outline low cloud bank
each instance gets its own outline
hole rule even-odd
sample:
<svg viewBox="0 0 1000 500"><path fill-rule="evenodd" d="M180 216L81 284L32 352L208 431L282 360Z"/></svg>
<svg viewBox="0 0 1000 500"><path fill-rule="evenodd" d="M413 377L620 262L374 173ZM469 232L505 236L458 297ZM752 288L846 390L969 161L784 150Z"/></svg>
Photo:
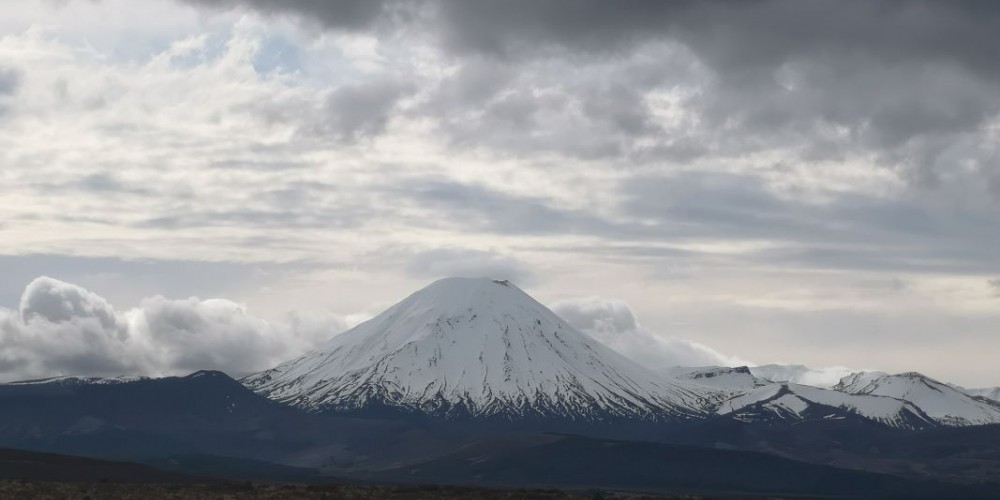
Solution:
<svg viewBox="0 0 1000 500"><path fill-rule="evenodd" d="M269 321L249 315L242 305L225 299L170 299L160 296L146 298L135 308L121 312L101 296L80 286L41 276L26 286L17 310L0 308L0 382L39 377L63 375L98 376L133 375L159 376L189 373L201 369L216 369L237 376L269 368L315 348L318 344L347 329L352 322L338 315L291 313L280 321ZM642 326L624 301L595 297L559 301L551 308L573 326L638 363L654 369L676 366L734 366L751 364L737 357L726 355L698 342L660 335ZM842 373L810 370L801 367L773 365L764 377L820 385L833 385Z"/></svg>
<svg viewBox="0 0 1000 500"><path fill-rule="evenodd" d="M144 299L138 307L125 311L118 311L102 297L79 286L40 276L26 287L17 310L0 308L0 381L60 375L110 376L117 375L144 375L157 376L188 373L200 369L217 369L236 376L271 367L300 354L347 328L345 319L332 315L291 314L280 322L271 322L248 315L244 307L229 300L191 298L176 300L158 296Z"/></svg>

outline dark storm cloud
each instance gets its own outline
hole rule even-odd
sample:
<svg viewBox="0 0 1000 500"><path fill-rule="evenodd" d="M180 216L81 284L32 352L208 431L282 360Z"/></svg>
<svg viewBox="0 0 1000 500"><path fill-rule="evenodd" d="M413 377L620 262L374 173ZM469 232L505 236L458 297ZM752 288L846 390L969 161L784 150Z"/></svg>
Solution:
<svg viewBox="0 0 1000 500"><path fill-rule="evenodd" d="M854 154L872 154L882 166L894 168L917 186L936 187L963 163L971 175L986 179L985 187L1000 197L1000 169L994 151L981 147L983 130L1000 112L1000 50L993 34L1000 32L1000 4L970 0L944 2L889 0L850 3L831 0L680 1L630 0L619 2L596 0L429 0L421 2L336 2L243 0L243 4L269 12L297 13L333 29L363 29L389 18L405 21L436 36L446 51L460 60L460 74L440 91L452 99L452 108L435 108L447 134L459 145L486 146L519 154L553 151L581 158L626 158L632 161L686 161L712 153L733 156L771 148L797 148L804 159L842 159ZM667 68L669 57L661 57L661 70L636 75L610 66L598 82L568 84L559 92L543 94L524 90L539 82L530 61L565 60L574 71L625 59L652 43L675 43L689 50L696 64L687 69ZM643 95L653 88L677 86L679 82L693 90L682 106L697 118L687 134L660 131L652 122ZM543 119L546 108L569 110L566 123ZM684 72L699 74L694 84ZM233 5L238 1L202 3Z"/></svg>
<svg viewBox="0 0 1000 500"><path fill-rule="evenodd" d="M443 0L437 4L453 48L524 58L545 46L604 54L628 48L651 38L676 38L684 41L714 66L731 69L736 74L751 74L762 68L772 68L792 59L820 54L865 54L887 61L938 59L956 63L984 75L997 76L996 59L1000 52L991 35L1000 29L1000 7L989 1L936 2L891 0L864 2L840 2L831 0L685 1L630 0L610 3L599 0L515 0L468 2L459 0Z"/></svg>
<svg viewBox="0 0 1000 500"><path fill-rule="evenodd" d="M904 166L906 175L919 184L934 185L943 170L953 169L956 160L969 160L986 172L996 169L975 147L957 152L949 145L979 131L1000 109L1000 46L990 41L1000 27L1000 8L987 2L929 2L911 1L851 2L782 0L739 2L616 2L555 0L542 2L444 2L440 11L452 50L485 53L508 59L531 59L555 52L570 58L595 60L629 53L650 40L671 40L683 44L709 69L709 77L698 85L700 92L685 104L705 124L698 134L699 142L717 145L721 154L738 154L767 147L802 146L811 157L833 157L857 151L873 151L884 164ZM625 115L622 130L636 136L647 130L641 111ZM620 111L630 109L621 98L606 109ZM660 84L673 82L671 74L656 75ZM630 80L619 84L629 89Z"/></svg>
<svg viewBox="0 0 1000 500"><path fill-rule="evenodd" d="M678 39L690 47L711 65L732 75L752 76L770 71L791 60L806 60L818 56L865 56L886 63L939 61L959 66L991 80L1000 77L1000 70L995 63L1000 53L1000 46L994 43L993 33L1000 31L1000 6L993 2L978 0L958 0L950 2L887 0L864 2L841 2L830 0L683 1L633 0L610 2L599 0L490 0L470 2L462 0L431 0L422 2L362 1L198 0L191 3L228 6L242 4L268 12L297 13L333 28L364 28L383 15L399 11L402 5L426 5L431 15L411 18L415 22L428 22L444 36L448 47L455 52L484 54L522 59L549 55L545 48L597 54L615 54L651 39Z"/></svg>
<svg viewBox="0 0 1000 500"><path fill-rule="evenodd" d="M299 15L309 21L317 22L328 28L344 30L362 30L370 27L382 16L388 13L387 5L399 3L380 0L182 0L187 3L218 8L228 8L243 5L271 14L292 14Z"/></svg>

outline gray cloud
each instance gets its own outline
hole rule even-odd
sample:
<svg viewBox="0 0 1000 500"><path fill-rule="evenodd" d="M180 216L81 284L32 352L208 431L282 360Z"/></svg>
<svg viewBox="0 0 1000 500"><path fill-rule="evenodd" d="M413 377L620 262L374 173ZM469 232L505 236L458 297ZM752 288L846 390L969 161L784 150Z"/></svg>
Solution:
<svg viewBox="0 0 1000 500"><path fill-rule="evenodd" d="M502 192L485 185L468 184L446 180L419 178L409 179L391 187L391 191L411 201L422 210L432 210L437 218L425 220L425 224L438 224L445 228L458 226L470 231L488 231L513 234L559 234L573 232L591 232L607 229L611 230L612 225L586 212L560 209L552 206L548 200Z"/></svg>
<svg viewBox="0 0 1000 500"><path fill-rule="evenodd" d="M352 210L339 211L335 210L306 210L300 211L288 210L246 209L222 210L207 210L195 209L179 215L166 215L149 218L135 223L138 228L168 229L202 227L240 227L248 225L277 228L355 228L365 221L357 214L365 210L361 207L356 207L359 212Z"/></svg>
<svg viewBox="0 0 1000 500"><path fill-rule="evenodd" d="M326 101L326 115L323 122L310 132L344 142L352 142L377 136L384 132L398 101L413 90L413 85L396 79L385 79L377 81L342 86L332 91Z"/></svg>
<svg viewBox="0 0 1000 500"><path fill-rule="evenodd" d="M448 45L454 52L490 54L501 59L523 60L559 56L585 65L632 53L653 40L677 41L687 47L707 70L682 107L701 123L693 132L697 142L713 146L716 154L733 155L779 147L800 148L808 158L874 153L885 167L901 168L904 176L920 186L934 186L958 171L957 164L971 162L988 179L996 179L995 159L972 144L988 141L980 131L1000 110L1000 73L996 65L1000 50L988 41L1000 26L1000 8L981 2L858 2L774 0L743 2L582 2L556 0L541 2L443 2L439 10ZM626 135L640 136L648 129L641 106L627 105L637 94L626 94L607 109L629 113L617 119ZM674 159L682 143L629 153L641 156ZM677 72L662 72L641 88L678 84ZM629 74L619 86L634 89L638 81ZM577 94L589 103L602 102L584 93ZM952 146L957 142L972 143L960 150Z"/></svg>
<svg viewBox="0 0 1000 500"><path fill-rule="evenodd" d="M5 101L16 92L21 82L21 76L19 72L13 69L0 66L0 117L4 116L8 111L8 107Z"/></svg>
<svg viewBox="0 0 1000 500"><path fill-rule="evenodd" d="M795 148L804 159L875 155L882 166L899 170L902 176L921 187L936 187L960 172L959 164L972 165L971 175L986 179L989 192L1000 191L1000 178L995 153L976 145L990 142L982 131L1000 112L1000 50L991 40L1000 27L1000 8L985 2L881 1L848 3L825 0L687 1L663 2L644 0L617 2L559 0L375 2L361 9L355 2L330 3L246 0L242 3L268 12L295 12L335 30L373 27L378 19L392 19L437 35L444 49L463 62L459 74L441 88L452 107L432 106L456 143L521 153L553 151L582 158L622 157L641 162L680 161L703 155L739 155L776 148ZM686 90L681 109L692 116L689 125L665 133L652 119L645 95L658 87ZM578 75L593 67L602 69L589 82L537 91L545 81L540 67L562 61ZM647 70L636 72L627 60L659 42L671 47L646 60ZM685 47L691 56L685 65L676 65L676 45Z"/></svg>
<svg viewBox="0 0 1000 500"><path fill-rule="evenodd" d="M347 328L343 320L333 316L305 321L298 317L287 324L274 324L248 315L242 306L223 299L200 300L196 298L173 300L158 296L143 301L138 308L128 313L133 334L143 338L151 352L141 353L151 360L149 368L160 372L185 373L209 367L238 375L267 368L304 352Z"/></svg>
<svg viewBox="0 0 1000 500"><path fill-rule="evenodd" d="M115 373L132 373L144 363L128 349L130 338L126 324L111 309L107 302L88 291L47 278L40 278L29 285L26 289L18 312L0 308L0 373L6 380L50 374L75 373L94 373L104 375Z"/></svg>
<svg viewBox="0 0 1000 500"><path fill-rule="evenodd" d="M113 309L104 299L84 289L46 277L33 280L24 291L19 309L21 319L25 324L37 319L51 323L69 322L77 318L92 318L97 320L102 327L109 329L117 328L117 323Z"/></svg>
<svg viewBox="0 0 1000 500"><path fill-rule="evenodd" d="M528 0L470 2L451 0L442 2L440 11L454 49L525 57L546 45L575 51L614 52L629 48L650 38L677 37L699 51L715 66L731 68L746 75L762 67L773 67L804 54L839 53L868 53L885 60L933 59L953 61L978 73L996 74L995 59L1000 50L988 43L995 28L1000 27L1000 11L995 5L978 1L935 2L886 0L845 5L829 0L775 0L698 2L694 1L660 2L653 0L633 0L611 4L597 0L550 0L538 3Z"/></svg>
<svg viewBox="0 0 1000 500"><path fill-rule="evenodd" d="M667 80L676 82L689 72L692 61L682 53L645 49L622 59L608 60L547 59L542 61L508 61L475 55L460 59L455 73L437 83L418 110L436 122L440 131L455 147L489 148L503 153L524 156L552 153L571 158L590 160L600 159L639 158L657 153L659 157L667 156L687 139L677 130L665 130L656 120L646 100L647 94Z"/></svg>
<svg viewBox="0 0 1000 500"><path fill-rule="evenodd" d="M272 323L248 315L241 305L222 299L201 300L196 298L172 300L159 296L146 299L136 308L121 312L117 311L103 298L81 287L42 276L31 282L25 290L18 311L0 308L0 378L8 380L41 376L66 375L159 375L185 373L200 369L217 369L236 375L266 368L303 352L347 328L343 320L331 315L293 316L283 323Z"/></svg>
<svg viewBox="0 0 1000 500"><path fill-rule="evenodd" d="M74 186L85 191L93 191L108 194L118 193L141 194L148 194L150 191L142 187L134 186L124 182L114 175L106 172L99 172L83 176Z"/></svg>
<svg viewBox="0 0 1000 500"><path fill-rule="evenodd" d="M239 227L247 225L261 227L281 228L334 229L359 228L390 211L386 207L365 202L370 200L367 194L358 189L350 190L343 186L325 182L306 181L278 182L250 186L248 195L242 192L235 193L237 202L225 207L208 205L199 199L183 200L189 203L176 203L169 205L165 213L142 219L133 223L140 228L171 229L189 227Z"/></svg>
<svg viewBox="0 0 1000 500"><path fill-rule="evenodd" d="M20 73L13 69L0 67L0 96L4 96L13 94L16 91L20 84Z"/></svg>
<svg viewBox="0 0 1000 500"><path fill-rule="evenodd" d="M766 240L775 245L768 249L751 252L746 256L757 264L796 266L823 269L857 269L888 272L907 271L980 275L1000 271L993 253L1000 245L1000 224L990 214L974 210L953 210L943 215L934 204L924 204L918 199L903 200L843 193L823 204L795 197L784 197L768 189L762 180L754 176L731 174L685 174L660 178L637 178L626 181L621 189L625 197L622 210L645 221L646 235L653 239L710 238L728 240Z"/></svg>
<svg viewBox="0 0 1000 500"><path fill-rule="evenodd" d="M924 204L918 199L903 200L843 193L825 203L781 195L770 189L760 177L745 174L691 173L668 176L645 176L626 179L617 186L621 198L620 219L611 220L586 211L558 208L548 200L500 192L487 186L428 179L409 179L393 191L433 214L414 223L460 229L472 233L487 231L498 234L588 235L616 244L606 247L564 249L569 252L591 252L621 259L641 259L668 266L702 263L729 266L752 264L770 266L797 266L803 268L978 275L1000 272L994 253L1000 246L1000 222L989 214L974 210L953 210L943 215L934 204ZM688 241L704 239L736 242L750 240L771 242L768 248L746 252L738 256L685 251L670 246Z"/></svg>
<svg viewBox="0 0 1000 500"><path fill-rule="evenodd" d="M55 191L73 190L88 194L93 194L103 197L116 197L122 195L151 195L155 194L154 190L125 181L113 173L98 170L84 175L74 180L66 182L53 180L46 180L33 183L31 187L38 192L49 194Z"/></svg>
<svg viewBox="0 0 1000 500"><path fill-rule="evenodd" d="M992 288L993 292L993 296L1000 298L1000 278L996 278L987 281L988 285Z"/></svg>

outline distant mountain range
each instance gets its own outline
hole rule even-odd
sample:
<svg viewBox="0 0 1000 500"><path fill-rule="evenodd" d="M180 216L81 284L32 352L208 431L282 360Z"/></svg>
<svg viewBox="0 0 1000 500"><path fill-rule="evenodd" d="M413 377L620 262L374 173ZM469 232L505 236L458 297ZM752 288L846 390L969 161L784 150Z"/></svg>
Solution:
<svg viewBox="0 0 1000 500"><path fill-rule="evenodd" d="M1000 423L1000 403L972 396L918 374L891 375L878 373L852 374L831 390L769 379L757 374L802 374L804 366L781 370L774 366L756 368L738 367L668 368L657 374L628 360L575 329L511 283L484 279L442 279L402 300L374 318L334 338L315 351L242 380L246 386L271 399L314 412L365 412L395 410L451 418L560 418L601 421L623 419L682 421L732 413L740 418L784 418L796 420L827 410L826 419L846 412L892 427L916 428Z"/></svg>
<svg viewBox="0 0 1000 500"><path fill-rule="evenodd" d="M880 491L927 493L948 484L976 498L981 491L953 485L1000 481L1000 403L987 392L970 391L917 374L853 373L828 389L766 377L789 370L736 367L669 367L657 372L639 366L577 330L508 281L451 278L434 282L368 321L332 339L313 352L237 381L220 372L202 371L186 377L52 378L0 385L0 446L139 461L190 474L316 480L327 476L375 480L436 480L459 483L476 476L486 483L579 486L598 485L666 491L714 491L708 476L684 483L681 476L662 473L668 462L677 461L733 475L727 491L778 492L784 477L791 493L851 496ZM538 464L519 469L516 465L544 455L593 468L610 447L623 453L602 474ZM876 471L887 476L853 476L843 468ZM857 481L858 489L836 487L837 477ZM649 461L648 473L633 474L619 465L641 468ZM932 487L914 487L914 481L939 481ZM756 460L746 452L780 455ZM778 460L766 475L758 465ZM575 434L573 441L552 436ZM802 483L800 473L816 479Z"/></svg>

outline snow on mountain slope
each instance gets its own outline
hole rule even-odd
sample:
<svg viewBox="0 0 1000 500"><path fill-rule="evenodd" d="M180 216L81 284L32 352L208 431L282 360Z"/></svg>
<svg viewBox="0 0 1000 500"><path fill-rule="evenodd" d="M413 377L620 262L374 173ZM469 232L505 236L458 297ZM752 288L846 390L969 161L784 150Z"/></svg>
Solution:
<svg viewBox="0 0 1000 500"><path fill-rule="evenodd" d="M952 426L961 426L1000 423L1000 403L984 398L971 396L950 386L915 372L892 375L880 372L863 372L846 376L833 389L846 393L885 396L909 401L940 424Z"/></svg>
<svg viewBox="0 0 1000 500"><path fill-rule="evenodd" d="M669 367L659 370L660 374L684 380L689 380L696 383L734 392L742 392L772 384L772 382L754 376L746 366L736 367L729 367L709 366L707 367Z"/></svg>
<svg viewBox="0 0 1000 500"><path fill-rule="evenodd" d="M992 387L988 388L960 389L965 393L971 396L978 396L986 398L995 401L1000 402L1000 387Z"/></svg>
<svg viewBox="0 0 1000 500"><path fill-rule="evenodd" d="M763 415L781 419L803 420L811 418L843 418L836 412L830 412L831 408L854 414L887 426L903 428L919 428L933 426L934 422L916 407L908 402L889 397L851 394L797 384L782 383L763 386L723 402L716 411L721 415L730 415L743 420L759 419Z"/></svg>
<svg viewBox="0 0 1000 500"><path fill-rule="evenodd" d="M315 351L242 380L245 385L267 397L314 411L349 411L386 406L436 415L486 417L557 416L583 420L622 417L660 420L703 416L706 406L719 399L719 390L662 377L632 362L572 327L517 287L503 280L450 278L434 282L366 322L331 339Z"/></svg>
<svg viewBox="0 0 1000 500"><path fill-rule="evenodd" d="M993 401L1000 402L1000 387L974 388L967 388L951 383L946 383L946 385L972 397L982 397Z"/></svg>

